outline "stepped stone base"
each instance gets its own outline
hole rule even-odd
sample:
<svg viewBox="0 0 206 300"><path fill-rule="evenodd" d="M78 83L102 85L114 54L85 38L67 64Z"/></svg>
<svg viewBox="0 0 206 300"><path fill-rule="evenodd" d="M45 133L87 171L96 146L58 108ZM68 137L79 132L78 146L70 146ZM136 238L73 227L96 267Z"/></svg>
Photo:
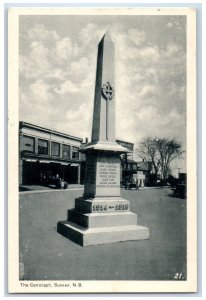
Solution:
<svg viewBox="0 0 206 300"><path fill-rule="evenodd" d="M136 240L140 240L149 239L149 230L148 228L136 225L119 226L111 227L89 228L85 228L77 224L70 221L60 221L57 225L57 231L64 236L68 238L74 242L82 246L85 246L101 244L118 242L123 241Z"/></svg>
<svg viewBox="0 0 206 300"><path fill-rule="evenodd" d="M116 199L109 199L107 198L90 201L84 200L86 203L83 202L83 199L76 199L76 204L74 209L68 210L68 216L66 221L59 221L57 225L57 232L68 238L74 242L82 246L94 245L108 243L112 243L121 241L138 240L149 239L149 230L148 228L137 225L137 215L129 211L129 201L119 197ZM103 209L107 207L106 211ZM97 207L99 208L97 212Z"/></svg>
<svg viewBox="0 0 206 300"><path fill-rule="evenodd" d="M81 226L87 228L111 227L119 226L136 225L137 223L137 215L131 212L125 212L105 213L83 213L79 212L74 209L68 211L68 220Z"/></svg>

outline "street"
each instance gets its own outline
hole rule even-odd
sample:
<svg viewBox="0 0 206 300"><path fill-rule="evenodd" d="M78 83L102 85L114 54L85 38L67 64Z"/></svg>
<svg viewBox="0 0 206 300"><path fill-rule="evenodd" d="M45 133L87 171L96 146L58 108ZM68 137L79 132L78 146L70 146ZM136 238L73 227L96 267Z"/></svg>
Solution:
<svg viewBox="0 0 206 300"><path fill-rule="evenodd" d="M149 228L150 232L150 240L131 241L100 245L94 246L82 247L76 244L57 233L56 227L58 221L67 219L67 210L74 207L74 199L82 195L83 189L41 192L20 194L20 222L19 226L20 252L20 279L25 280L144 280L173 280L176 273L181 273L184 279L186 276L186 200L172 197L172 191L168 188L157 189L133 190L121 191L123 197L130 200L131 206L131 211L138 215L138 224Z"/></svg>

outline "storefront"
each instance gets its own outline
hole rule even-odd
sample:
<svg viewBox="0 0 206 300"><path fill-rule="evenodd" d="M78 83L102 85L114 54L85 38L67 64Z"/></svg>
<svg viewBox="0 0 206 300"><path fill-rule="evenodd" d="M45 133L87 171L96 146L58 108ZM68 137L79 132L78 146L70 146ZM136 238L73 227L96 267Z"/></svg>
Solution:
<svg viewBox="0 0 206 300"><path fill-rule="evenodd" d="M23 122L20 122L19 131L19 184L24 185L41 184L42 176L47 176L54 177L58 176L69 184L75 184L83 182L83 177L81 174L81 169L82 161L84 161L84 157L80 154L79 149L82 143L82 139L62 133L43 128L35 125Z"/></svg>
<svg viewBox="0 0 206 300"><path fill-rule="evenodd" d="M30 159L25 158L23 159L22 174L22 184L28 185L35 184L40 184L41 182L41 178L42 174L46 174L50 176L54 176L56 177L57 175L69 184L73 184L80 183L80 163L69 163L54 161L46 160Z"/></svg>

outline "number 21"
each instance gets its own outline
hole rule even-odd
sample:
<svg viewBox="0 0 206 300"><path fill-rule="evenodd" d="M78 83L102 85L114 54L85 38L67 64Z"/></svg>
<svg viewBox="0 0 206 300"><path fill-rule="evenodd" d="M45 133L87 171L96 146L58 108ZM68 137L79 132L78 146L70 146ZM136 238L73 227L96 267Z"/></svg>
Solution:
<svg viewBox="0 0 206 300"><path fill-rule="evenodd" d="M181 273L177 273L174 275L174 279L178 279L176 280L180 279L184 279L183 276L183 274Z"/></svg>

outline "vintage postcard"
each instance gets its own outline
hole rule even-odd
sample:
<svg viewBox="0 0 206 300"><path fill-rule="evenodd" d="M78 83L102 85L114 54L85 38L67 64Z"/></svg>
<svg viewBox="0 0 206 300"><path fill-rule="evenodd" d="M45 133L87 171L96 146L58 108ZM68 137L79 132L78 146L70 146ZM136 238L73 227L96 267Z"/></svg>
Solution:
<svg viewBox="0 0 206 300"><path fill-rule="evenodd" d="M196 220L197 208L196 167L196 12L194 8L172 8L10 8L8 12L8 142L9 173L8 184L8 255L9 293L98 293L197 292L197 235Z"/></svg>

